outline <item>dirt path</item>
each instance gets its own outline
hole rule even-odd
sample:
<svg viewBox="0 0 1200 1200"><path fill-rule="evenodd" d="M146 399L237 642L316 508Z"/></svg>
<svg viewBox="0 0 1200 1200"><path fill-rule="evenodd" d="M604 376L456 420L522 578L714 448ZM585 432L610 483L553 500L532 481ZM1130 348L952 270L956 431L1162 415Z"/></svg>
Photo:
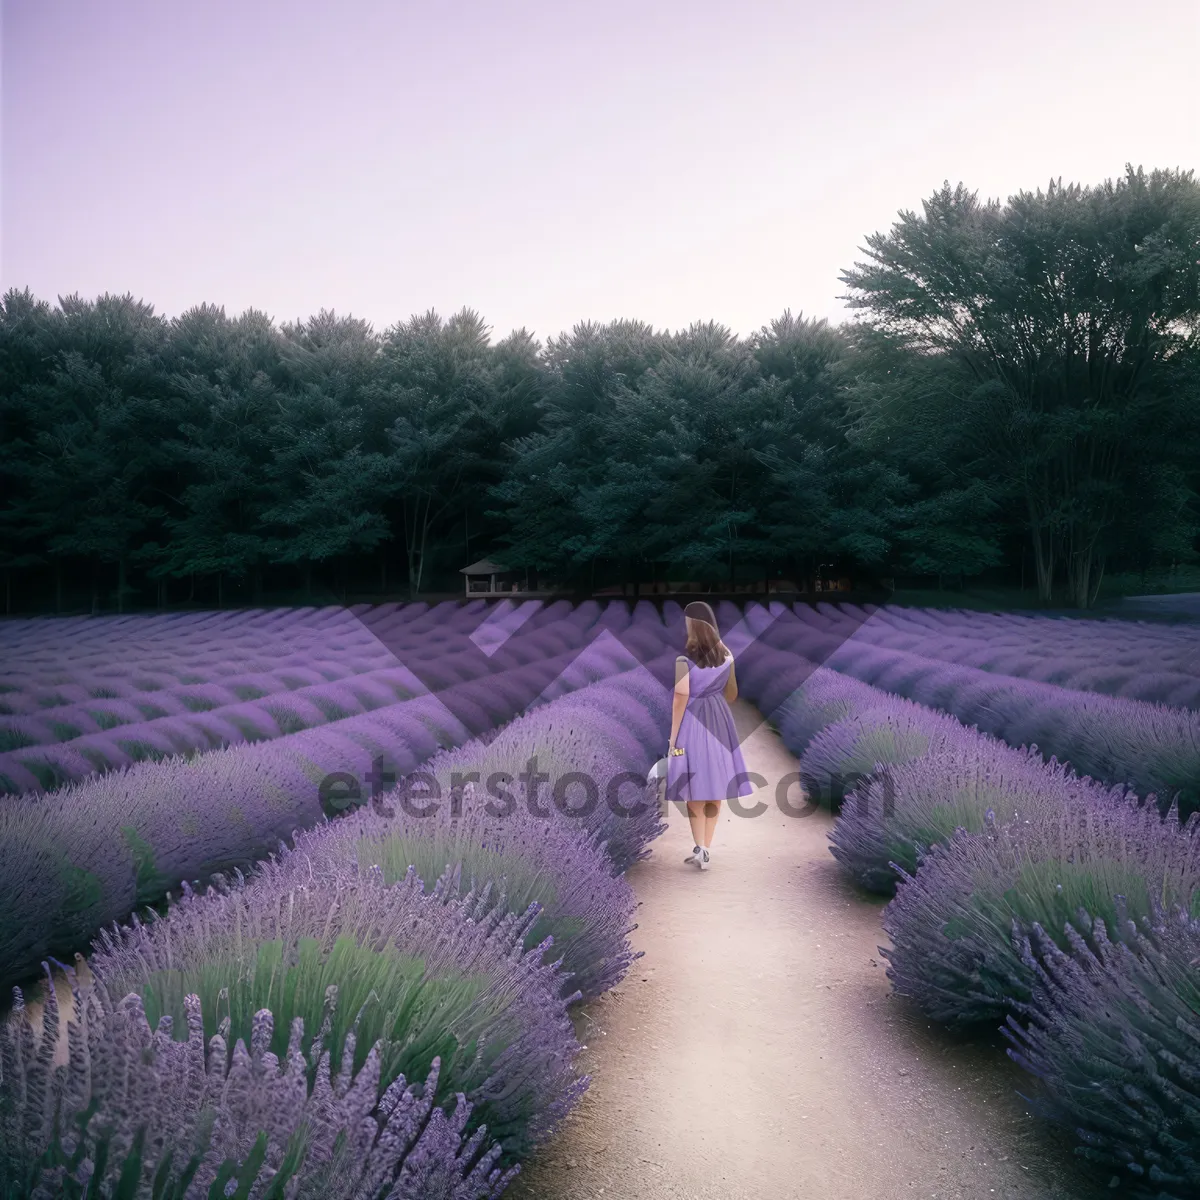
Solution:
<svg viewBox="0 0 1200 1200"><path fill-rule="evenodd" d="M686 820L674 811L652 856L629 873L641 902L634 942L646 954L624 983L580 1014L584 1069L594 1076L588 1095L553 1142L529 1163L508 1194L516 1200L657 1200L784 1200L795 1196L828 1200L1084 1200L1094 1193L1062 1147L1053 1145L1014 1091L1029 1079L1004 1057L999 1036L987 1044L954 1042L893 996L876 948L884 939L878 916L882 905L848 885L827 848L831 820L824 812L802 819L785 817L773 803L778 779L796 769L796 761L754 710L740 700L735 707L748 768L769 780L758 794L772 806L753 820L723 813L709 873L682 863L691 846Z"/></svg>

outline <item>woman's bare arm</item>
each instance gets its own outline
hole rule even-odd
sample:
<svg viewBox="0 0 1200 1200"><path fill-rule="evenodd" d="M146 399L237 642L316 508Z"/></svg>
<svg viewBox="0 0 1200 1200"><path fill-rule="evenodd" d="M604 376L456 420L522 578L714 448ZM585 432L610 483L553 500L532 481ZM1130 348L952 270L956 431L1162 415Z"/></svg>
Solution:
<svg viewBox="0 0 1200 1200"><path fill-rule="evenodd" d="M727 702L731 704L737 697L738 691L735 673L735 664L731 661L729 676L724 689L724 697Z"/></svg>
<svg viewBox="0 0 1200 1200"><path fill-rule="evenodd" d="M688 659L684 656L679 656L676 661L676 679L672 703L672 721L669 747L674 748L676 739L690 692Z"/></svg>

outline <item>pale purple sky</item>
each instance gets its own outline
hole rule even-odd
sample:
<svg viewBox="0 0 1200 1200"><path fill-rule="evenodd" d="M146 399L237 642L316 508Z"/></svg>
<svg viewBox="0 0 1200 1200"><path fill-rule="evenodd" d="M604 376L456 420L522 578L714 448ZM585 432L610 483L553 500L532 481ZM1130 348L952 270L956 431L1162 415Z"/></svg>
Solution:
<svg viewBox="0 0 1200 1200"><path fill-rule="evenodd" d="M1200 169L1200 4L1195 0L616 0L423 0L1 0L0 288L28 286L41 299L129 291L171 317L203 301L293 321L325 308L370 319L378 331L417 312L475 307L500 337L523 325L543 341L585 319L637 318L670 330L713 318L745 336L784 312L844 319L838 273L860 259L865 239L949 181L998 199L1061 180L1095 185L1135 167Z"/></svg>

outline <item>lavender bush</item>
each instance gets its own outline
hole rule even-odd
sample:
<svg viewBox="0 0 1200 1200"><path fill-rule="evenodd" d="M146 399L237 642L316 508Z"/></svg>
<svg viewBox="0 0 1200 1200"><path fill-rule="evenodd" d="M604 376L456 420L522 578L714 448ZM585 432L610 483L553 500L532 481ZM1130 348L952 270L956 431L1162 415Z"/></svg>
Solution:
<svg viewBox="0 0 1200 1200"><path fill-rule="evenodd" d="M358 1072L353 1069L358 1047L355 1032L347 1035L337 1073L330 1052L314 1038L309 1058L301 1051L306 1039L303 1017L293 1019L284 1053L275 1052L275 1018L268 1008L255 1014L250 1036L227 1050L228 1023L205 1043L201 1005L196 994L184 998L186 1038L178 1041L172 1017L151 1026L139 995L130 994L111 1010L72 978L74 1003L67 1030L50 985L40 1046L22 1004L0 1030L0 1191L5 1200L36 1200L91 1196L127 1200L193 1200L236 1193L257 1200L286 1196L300 1200L490 1200L501 1195L518 1168L496 1166L502 1147L489 1141L485 1127L466 1133L472 1110L461 1093L451 1113L434 1105L442 1065L435 1059L424 1082L409 1083L401 1074L380 1092L382 1042L371 1048ZM66 1066L51 1066L55 1050L65 1035L71 1048Z"/></svg>
<svg viewBox="0 0 1200 1200"><path fill-rule="evenodd" d="M27 695L35 709L58 697L86 700L95 686L109 680L119 696L176 684L181 673L198 664L224 675L246 670L248 663L261 662L266 671L295 656L300 663L320 660L333 667L350 662L357 670L386 665L391 654L358 620L343 610L327 609L320 620L318 610L293 609L267 614L239 613L189 614L168 618L141 615L132 625L110 617L42 620L38 639L20 637L22 622L6 622L0 638L5 666L2 680L16 702Z"/></svg>
<svg viewBox="0 0 1200 1200"><path fill-rule="evenodd" d="M50 790L72 780L145 758L195 753L247 741L264 740L368 712L433 690L458 692L473 680L479 683L471 698L494 696L493 712L504 712L504 678L517 667L532 662L560 662L563 690L582 685L579 671L594 671L601 658L584 649L596 623L598 608L594 603L547 623L529 620L485 655L467 636L479 626L479 615L457 611L449 639L435 644L426 636L404 650L408 665L391 664L353 675L294 667L271 675L245 676L236 684L227 680L156 693L154 706L122 698L56 709L37 716L9 720L10 749L0 755L0 775L12 791ZM472 732L481 732L487 723L480 718Z"/></svg>
<svg viewBox="0 0 1200 1200"><path fill-rule="evenodd" d="M1188 627L1165 628L1124 621L1078 621L1013 614L930 611L908 609L796 604L791 612L774 603L767 610L756 604L747 605L743 619L755 632L761 648L782 651L846 672L860 679L927 703L914 689L919 671L960 666L1002 684L1005 675L1057 685L1069 690L1109 693L1137 700L1192 707L1200 703L1200 641ZM974 721L956 708L953 714L970 724ZM884 677L890 662L899 674ZM754 652L741 657L748 667Z"/></svg>
<svg viewBox="0 0 1200 1200"><path fill-rule="evenodd" d="M862 888L884 895L894 895L899 869L912 876L932 846L947 843L958 829L982 834L990 812L999 823L1041 819L1070 805L1107 803L1107 790L1088 779L1082 779L1054 760L1047 764L1034 747L1016 750L996 740L964 729L957 745L938 753L887 765L867 777L847 795L830 836L832 854Z"/></svg>
<svg viewBox="0 0 1200 1200"><path fill-rule="evenodd" d="M854 642L974 667L988 672L1038 680L1074 689L1194 707L1200 697L1197 669L1200 665L1200 641L1194 629L1184 626L1165 627L1124 620L1073 620L1024 614L991 614L957 611L921 611L885 606L855 633Z"/></svg>
<svg viewBox="0 0 1200 1200"><path fill-rule="evenodd" d="M875 771L879 765L903 763L922 756L962 745L967 730L957 721L908 702L893 700L872 706L834 722L813 737L801 758L800 779L806 794L836 809L840 806L845 792Z"/></svg>
<svg viewBox="0 0 1200 1200"><path fill-rule="evenodd" d="M1200 1192L1200 998L1196 967L1200 954L1200 923L1184 911L1163 912L1158 908L1136 924L1118 907L1114 939L1104 921L1082 921L1078 931L1068 923L1061 937L1051 938L1037 922L1018 932L1017 945L1034 987L1024 1024L1010 1015L1005 1032L1012 1045L1009 1055L1042 1082L1042 1095L1035 1099L1040 1110L1076 1135L1079 1155L1116 1172L1113 1184L1126 1183L1130 1194L1149 1200L1186 1200Z"/></svg>
<svg viewBox="0 0 1200 1200"><path fill-rule="evenodd" d="M351 860L363 868L378 866L387 882L402 880L411 868L431 891L440 879L446 897L467 893L486 894L494 905L519 915L536 905L540 913L526 935L525 948L532 949L551 939L550 957L562 963L562 995L589 1000L618 983L636 958L627 941L637 900L625 878L613 875L593 833L562 819L537 821L519 813L509 818L492 817L467 783L459 817L451 817L448 803L425 819L404 815L395 795L382 797L392 816L369 809L296 837L296 849L308 857L318 878L338 873Z"/></svg>
<svg viewBox="0 0 1200 1200"><path fill-rule="evenodd" d="M251 1039L257 1013L268 1008L275 1016L272 1052L284 1053L294 1017L305 1019L300 1049L310 1059L328 1051L334 1064L344 1060L347 1038L355 1036L352 1070L360 1070L371 1047L379 1045L379 1094L399 1076L425 1079L436 1057L442 1062L435 1103L446 1106L462 1091L473 1106L472 1128L484 1122L508 1158L520 1157L551 1133L587 1085L572 1068L578 1050L560 993L559 969L541 946L526 952L523 944L539 910L513 915L482 893L448 898L437 885L427 894L413 871L389 886L380 871L351 865L312 881L306 856L286 852L261 866L249 881L184 895L167 916L103 933L89 962L96 993L108 1011L133 992L141 997L151 1026L167 1015L182 1029L187 996L197 995L206 1039L222 1032L226 1043Z"/></svg>
<svg viewBox="0 0 1200 1200"><path fill-rule="evenodd" d="M944 711L1015 746L1037 744L1043 752L1071 765L1076 771L1113 784L1126 783L1141 794L1156 793L1164 808L1175 799L1185 814L1200 808L1200 713L1116 697L1079 692L1049 684L992 675L975 668L951 665L897 651L847 643L828 663L839 670L882 684L890 680L899 694Z"/></svg>
<svg viewBox="0 0 1200 1200"><path fill-rule="evenodd" d="M1200 885L1200 815L1181 825L1174 809L1165 819L1130 793L1115 787L1103 802L1070 805L1042 820L1022 819L1003 825L989 818L983 833L957 832L946 844L933 847L914 876L902 870L895 897L884 910L883 925L894 945L883 951L896 992L909 996L933 1019L950 1025L969 1025L1025 1010L1032 982L1028 967L1013 947L1013 921L1059 931L1082 911L1111 925L1116 916L1116 897L1122 896L1135 919L1152 912L1152 902L1193 908Z"/></svg>
<svg viewBox="0 0 1200 1200"><path fill-rule="evenodd" d="M657 803L652 802L644 780L649 767L663 753L647 745L657 731L657 745L664 748L669 737L670 695L648 665L581 689L516 719L482 749L469 745L432 758L423 769L435 778L446 795L457 776L465 782L467 773L476 772L485 791L492 775L508 799L498 798L499 809L528 814L532 805L546 814L580 825L604 847L613 872L620 873L649 853L648 844L665 829ZM520 778L533 758L539 774L549 777L544 783L522 784ZM649 719L653 731L640 743L628 734L628 727L640 727ZM651 666L674 668L670 651ZM612 720L613 704L623 703L624 720ZM603 696L601 704L593 706L592 696Z"/></svg>
<svg viewBox="0 0 1200 1200"><path fill-rule="evenodd" d="M822 667L813 672L798 692L793 694L774 715L783 741L793 753L802 756L814 737L829 725L887 701L887 694L860 682Z"/></svg>
<svg viewBox="0 0 1200 1200"><path fill-rule="evenodd" d="M742 661L752 657L751 651L744 651L737 665L739 692L754 703L762 713L778 722L778 713L808 682L819 668L814 664L798 656L784 656L783 652L760 648L757 657L762 661L749 670Z"/></svg>
<svg viewBox="0 0 1200 1200"><path fill-rule="evenodd" d="M666 736L666 695L657 681L631 671L535 710L483 743L476 741L433 758L419 776L381 798L379 804L295 842L319 871L353 858L361 865L379 865L388 879L400 879L410 867L429 885L449 871L456 886L477 890L489 882L512 913L537 902L542 913L529 936L531 946L549 934L570 978L566 985L588 1000L619 982L635 957L626 942L635 903L630 887L618 873L646 852L646 843L664 829L656 805L644 784L646 770ZM596 787L596 812L578 813L584 799L554 788L570 772L584 772ZM532 760L548 780L539 787L521 779ZM611 799L631 809L640 803L643 811L624 817L607 809ZM608 790L626 776L625 789Z"/></svg>
<svg viewBox="0 0 1200 1200"><path fill-rule="evenodd" d="M216 689L219 704L250 699L286 688L324 682L397 666L396 654L419 657L431 650L440 655L471 650L470 636L503 605L493 605L493 614L484 614L482 605L456 606L450 603L424 615L430 620L440 612L440 624L428 629L418 620L400 620L400 632L388 631L386 646L367 627L385 629L387 619L374 619L372 610L350 616L340 610L326 610L348 626L335 641L325 631L304 627L305 610L281 610L273 624L276 632L251 630L233 613L210 614L217 619L207 640L197 638L197 628L174 622L158 639L163 665L150 670L121 638L112 636L117 626L112 618L96 618L90 623L99 633L103 648L90 657L66 623L47 626L68 673L54 690L86 703L100 689L131 700L148 690L174 713L180 712L178 703L180 675L196 669L209 673L208 690ZM50 683L44 668L30 653L14 646L7 660L43 684ZM243 675L248 659L260 660L265 674ZM87 674L94 670L104 675L103 688L93 688ZM13 703L19 703L22 692L10 682L4 684ZM11 669L3 673L8 681L25 675ZM81 679L79 686L67 682L72 675Z"/></svg>

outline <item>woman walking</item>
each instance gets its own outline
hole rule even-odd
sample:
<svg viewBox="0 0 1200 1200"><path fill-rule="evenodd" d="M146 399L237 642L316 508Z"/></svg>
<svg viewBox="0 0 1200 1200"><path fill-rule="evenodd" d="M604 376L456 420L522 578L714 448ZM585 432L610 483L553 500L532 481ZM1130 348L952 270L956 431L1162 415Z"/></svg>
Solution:
<svg viewBox="0 0 1200 1200"><path fill-rule="evenodd" d="M684 610L686 630L685 654L677 658L670 743L667 760L667 794L669 800L686 801L694 848L685 861L707 871L722 799L748 795L752 791L729 704L738 695L732 655L720 638L714 611L705 602L692 602Z"/></svg>

